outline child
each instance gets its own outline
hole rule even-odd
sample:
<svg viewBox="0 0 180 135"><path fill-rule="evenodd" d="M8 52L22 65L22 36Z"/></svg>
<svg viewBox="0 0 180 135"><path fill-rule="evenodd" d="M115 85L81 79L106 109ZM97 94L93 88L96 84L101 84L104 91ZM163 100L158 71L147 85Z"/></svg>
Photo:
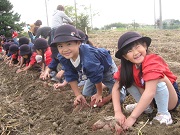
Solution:
<svg viewBox="0 0 180 135"><path fill-rule="evenodd" d="M4 43L3 38L0 37L0 53L2 53L3 47L2 46Z"/></svg>
<svg viewBox="0 0 180 135"><path fill-rule="evenodd" d="M2 57L5 63L6 62L10 59L10 55L11 56L9 52L9 48L11 44L12 43L6 42L3 44L3 49L5 52Z"/></svg>
<svg viewBox="0 0 180 135"><path fill-rule="evenodd" d="M27 44L30 48L32 52L34 50L32 49L34 44L32 42L31 43L27 37L20 37L19 40L19 47L22 45Z"/></svg>
<svg viewBox="0 0 180 135"><path fill-rule="evenodd" d="M26 71L32 68L40 70L38 69L42 68L37 64L36 57L37 53L36 52L32 52L30 47L26 44L22 45L21 44L19 51L20 49L20 54L22 57L22 65L21 63L20 67L16 72L16 73L20 73L21 72ZM25 63L25 68L24 66Z"/></svg>
<svg viewBox="0 0 180 135"><path fill-rule="evenodd" d="M20 47L20 55L22 59L21 62L22 60L22 62L19 68L16 72L17 73L18 73L29 70L30 69L33 67L35 67L36 62L35 58L37 54L36 52L32 52L30 47L26 44L22 45ZM23 64L25 64L25 67L23 67Z"/></svg>
<svg viewBox="0 0 180 135"><path fill-rule="evenodd" d="M3 60L3 53L4 55L3 46L4 42L2 37L0 37L0 60Z"/></svg>
<svg viewBox="0 0 180 135"><path fill-rule="evenodd" d="M56 81L56 82L60 83L60 79L62 79L64 73L63 69L61 72L62 67L60 66L61 67L59 70L59 64L60 64L57 56L59 52L58 53L58 49L54 47L50 47L51 49L52 54L51 56L52 60L48 66L45 71L45 73L43 77L43 80L46 80L48 76L49 77L53 77L51 79L52 81ZM61 85L57 86L56 84L55 88L61 87L66 85L67 83L62 84L64 85Z"/></svg>
<svg viewBox="0 0 180 135"><path fill-rule="evenodd" d="M40 77L40 79L42 79L44 72L44 71L50 63L52 59L51 56L52 52L51 54L51 50L49 46L48 45L47 40L46 40L43 38L38 38L37 40L36 38L33 48L33 50L36 51L37 54L42 56L42 62L41 66L42 70Z"/></svg>
<svg viewBox="0 0 180 135"><path fill-rule="evenodd" d="M48 40L48 44L50 44L50 40L49 42L50 38L49 39L51 28L52 27L47 26L42 26L44 27L36 27L38 28L36 34L35 33L34 40L35 40L40 37Z"/></svg>
<svg viewBox="0 0 180 135"><path fill-rule="evenodd" d="M36 27L40 27L42 25L42 21L41 20L37 20L36 22L32 24L28 24L29 32L28 30L29 39L30 37L32 44L33 42L33 36L35 35L34 31L35 33L34 28Z"/></svg>
<svg viewBox="0 0 180 135"><path fill-rule="evenodd" d="M9 53L11 54L11 58L9 62L9 66L14 66L15 63L17 67L20 63L20 57L19 52L19 48L16 44L12 44L9 48Z"/></svg>
<svg viewBox="0 0 180 135"><path fill-rule="evenodd" d="M87 102L84 96L91 96L91 101L93 102L100 107L107 103L111 100L111 90L114 83L113 74L116 70L117 67L113 65L111 56L110 55L106 49L100 48L91 47L91 46L85 44L81 46L81 39L75 27L71 25L63 25L59 27L58 28L55 33L55 37L52 43L51 44L52 47L57 47L60 54L58 59L64 68L65 73L64 74L66 80L70 85L76 97L74 101L74 105L83 105L87 104ZM104 83L109 89L109 95L103 99L102 95L102 83ZM84 86L82 94L79 90L78 85L78 81L82 81L80 80L86 80L86 82Z"/></svg>
<svg viewBox="0 0 180 135"><path fill-rule="evenodd" d="M137 119L143 112L148 113L152 113L153 109L150 105L153 99L155 100L157 107L157 115L153 118L161 123L159 124L164 124L168 125L173 123L169 110L177 109L176 108L180 102L180 96L177 83L176 82L177 77L172 73L166 63L159 55L155 54L149 52L148 48L151 42L151 38L147 37L143 37L135 32L127 32L120 37L118 43L118 50L115 55L116 58L121 59L121 65L119 68L118 72L113 75L116 80L112 92L113 103L114 107L115 117L119 126L120 124L123 128L125 130L132 126L136 121ZM119 91L124 85L127 90L133 97L137 103L133 104L127 106L126 109L132 111L129 117L126 119L121 110L120 103Z"/></svg>
<svg viewBox="0 0 180 135"><path fill-rule="evenodd" d="M56 71L57 69L57 67L60 62L57 57L58 51L59 50L55 47L51 47L52 55L52 60L48 67L47 69L46 67L45 73L43 77L43 80L46 80L48 76L49 77L50 77L50 73L52 73L52 71ZM69 83L65 80L62 80L62 79L64 76L64 69L62 69L59 71L58 72L54 77L53 76L51 80L54 78L56 78L53 80L58 80L57 83L54 84L54 88L57 89L57 88L66 86ZM78 29L77 28L78 33L81 38L82 39L81 44L85 44L86 43L85 40L86 36L85 33ZM84 81L82 81L78 83L78 86L80 86L84 85ZM59 80L61 79L62 81Z"/></svg>
<svg viewBox="0 0 180 135"><path fill-rule="evenodd" d="M51 48L52 55L51 56L52 60L48 66L45 71L45 73L43 77L43 80L46 80L48 76L49 77L53 77L52 78L58 74L57 71L58 73L58 68L57 70L59 62L57 55L58 55L58 51L57 48L53 47L49 47ZM58 77L59 79L63 76L63 72L61 72Z"/></svg>
<svg viewBox="0 0 180 135"><path fill-rule="evenodd" d="M62 65L60 70L59 68L58 70L58 66L59 64L61 65L57 55L58 55L58 52L56 52L57 48L53 47L51 47L52 54L51 58L52 56L52 60L51 62L45 70L43 78L43 80L46 80L48 76L48 78L52 77L51 80L53 80L57 82L58 83L56 83L53 85L55 89L66 86L68 83L64 78L64 70ZM82 86L83 85L82 83L78 83L78 86ZM51 74L54 73L54 75Z"/></svg>
<svg viewBox="0 0 180 135"><path fill-rule="evenodd" d="M18 45L17 36L18 38L18 32L12 29L11 28L12 37L15 44Z"/></svg>

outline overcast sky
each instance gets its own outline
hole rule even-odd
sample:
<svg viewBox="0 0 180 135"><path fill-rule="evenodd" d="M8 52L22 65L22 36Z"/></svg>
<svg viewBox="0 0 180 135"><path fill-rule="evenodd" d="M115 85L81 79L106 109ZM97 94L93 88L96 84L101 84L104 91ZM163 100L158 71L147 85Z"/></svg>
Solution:
<svg viewBox="0 0 180 135"><path fill-rule="evenodd" d="M57 5L61 4L65 6L70 5L70 6L74 6L74 1L79 5L84 5L87 7L89 7L91 3L92 13L99 13L99 15L94 16L92 19L93 27L101 27L108 24L118 22L127 23L131 23L134 21L138 23L149 24L154 24L154 20L159 18L159 0L51 0L47 0L48 18L49 25L51 25L51 16L54 10L56 9ZM43 22L43 26L47 26L47 22L45 0L8 0L14 5L13 11L21 15L21 20L27 23L33 23L38 19L42 20ZM162 6L162 19L175 19L180 20L180 0L161 0Z"/></svg>

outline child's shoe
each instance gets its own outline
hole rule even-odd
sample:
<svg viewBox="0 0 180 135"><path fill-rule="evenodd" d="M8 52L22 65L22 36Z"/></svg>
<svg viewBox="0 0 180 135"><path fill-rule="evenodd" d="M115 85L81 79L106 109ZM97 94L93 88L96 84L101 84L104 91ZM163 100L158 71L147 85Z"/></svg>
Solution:
<svg viewBox="0 0 180 135"><path fill-rule="evenodd" d="M156 120L160 122L160 124L164 124L169 125L173 123L173 121L171 117L171 116L170 112L169 114L163 114L157 113L156 117L153 118L153 120Z"/></svg>
<svg viewBox="0 0 180 135"><path fill-rule="evenodd" d="M56 82L60 82L60 80L55 76L51 78L51 81Z"/></svg>
<svg viewBox="0 0 180 135"><path fill-rule="evenodd" d="M78 83L78 87L83 86L85 83L85 81L81 81Z"/></svg>
<svg viewBox="0 0 180 135"><path fill-rule="evenodd" d="M133 104L130 104L125 107L126 111L129 113L131 113L137 105L137 103ZM153 110L151 106L147 106L149 107L145 109L144 113L148 114L153 112Z"/></svg>
<svg viewBox="0 0 180 135"><path fill-rule="evenodd" d="M56 71L51 71L50 73L50 77L55 77L57 73Z"/></svg>

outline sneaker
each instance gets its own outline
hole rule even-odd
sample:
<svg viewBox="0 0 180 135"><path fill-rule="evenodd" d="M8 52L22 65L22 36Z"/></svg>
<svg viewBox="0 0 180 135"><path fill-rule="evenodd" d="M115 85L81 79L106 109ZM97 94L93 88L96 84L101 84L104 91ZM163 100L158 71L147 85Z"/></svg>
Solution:
<svg viewBox="0 0 180 135"><path fill-rule="evenodd" d="M157 113L156 117L153 118L153 120L156 120L160 122L160 124L164 124L169 125L173 123L173 121L171 117L171 116L170 112L169 114L163 114Z"/></svg>
<svg viewBox="0 0 180 135"><path fill-rule="evenodd" d="M51 71L50 73L50 77L55 77L57 73L56 71Z"/></svg>
<svg viewBox="0 0 180 135"><path fill-rule="evenodd" d="M52 77L51 80L51 81L55 82L59 82L60 80L55 76L56 77Z"/></svg>
<svg viewBox="0 0 180 135"><path fill-rule="evenodd" d="M85 83L85 81L81 81L78 83L78 87L83 86Z"/></svg>
<svg viewBox="0 0 180 135"><path fill-rule="evenodd" d="M137 105L137 103L133 104L130 104L125 107L126 111L129 113L131 113ZM144 113L148 114L153 112L153 110L151 106L147 106L149 107L145 109Z"/></svg>

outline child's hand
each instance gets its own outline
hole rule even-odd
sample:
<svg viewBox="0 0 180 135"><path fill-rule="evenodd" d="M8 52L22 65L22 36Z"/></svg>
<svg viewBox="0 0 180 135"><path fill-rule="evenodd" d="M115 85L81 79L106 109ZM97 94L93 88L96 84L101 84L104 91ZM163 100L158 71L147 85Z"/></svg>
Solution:
<svg viewBox="0 0 180 135"><path fill-rule="evenodd" d="M95 100L95 104L99 104L97 103L102 102L102 95L98 95L97 93L91 97L91 101Z"/></svg>
<svg viewBox="0 0 180 135"><path fill-rule="evenodd" d="M116 123L115 127L116 135L121 135L119 134L124 133L124 130L122 125L123 125L126 120L126 118L122 112L116 112L115 115L115 119Z"/></svg>
<svg viewBox="0 0 180 135"><path fill-rule="evenodd" d="M81 94L77 96L74 101L74 105L76 106L80 104L83 106L88 104L87 103L87 102L85 98L82 94Z"/></svg>
<svg viewBox="0 0 180 135"><path fill-rule="evenodd" d="M15 64L14 66L20 68L20 65L19 64Z"/></svg>
<svg viewBox="0 0 180 135"><path fill-rule="evenodd" d="M126 120L124 124L122 126L124 130L126 130L131 127L132 127L132 125L136 122L136 118L132 117L131 118L131 114Z"/></svg>
<svg viewBox="0 0 180 135"><path fill-rule="evenodd" d="M19 73L23 71L22 69L19 69L15 72L18 73Z"/></svg>
<svg viewBox="0 0 180 135"><path fill-rule="evenodd" d="M20 66L18 65L14 65L18 68L20 68Z"/></svg>
<svg viewBox="0 0 180 135"><path fill-rule="evenodd" d="M42 71L39 78L42 79L43 79L44 75L44 71L43 73Z"/></svg>
<svg viewBox="0 0 180 135"><path fill-rule="evenodd" d="M117 122L115 125L115 132L116 130L115 135L119 135L123 134L124 135L125 133L124 128L123 130L122 126L120 126Z"/></svg>
<svg viewBox="0 0 180 135"><path fill-rule="evenodd" d="M81 94L79 95L75 98L74 103L75 109L74 107L73 112L81 111L83 108L90 107L90 106L87 102L83 95Z"/></svg>
<svg viewBox="0 0 180 135"><path fill-rule="evenodd" d="M62 82L64 83L56 83L53 85L55 89L59 88L60 87L64 87L67 83Z"/></svg>
<svg viewBox="0 0 180 135"><path fill-rule="evenodd" d="M13 64L11 63L9 63L9 67L13 67Z"/></svg>
<svg viewBox="0 0 180 135"><path fill-rule="evenodd" d="M122 125L123 125L126 119L125 115L123 113L119 112L117 113L115 113L115 119L117 124L121 126Z"/></svg>
<svg viewBox="0 0 180 135"><path fill-rule="evenodd" d="M5 61L8 66L9 62L9 61L7 60Z"/></svg>
<svg viewBox="0 0 180 135"><path fill-rule="evenodd" d="M50 78L50 75L48 71L45 71L42 77L43 80L47 80L45 79Z"/></svg>

